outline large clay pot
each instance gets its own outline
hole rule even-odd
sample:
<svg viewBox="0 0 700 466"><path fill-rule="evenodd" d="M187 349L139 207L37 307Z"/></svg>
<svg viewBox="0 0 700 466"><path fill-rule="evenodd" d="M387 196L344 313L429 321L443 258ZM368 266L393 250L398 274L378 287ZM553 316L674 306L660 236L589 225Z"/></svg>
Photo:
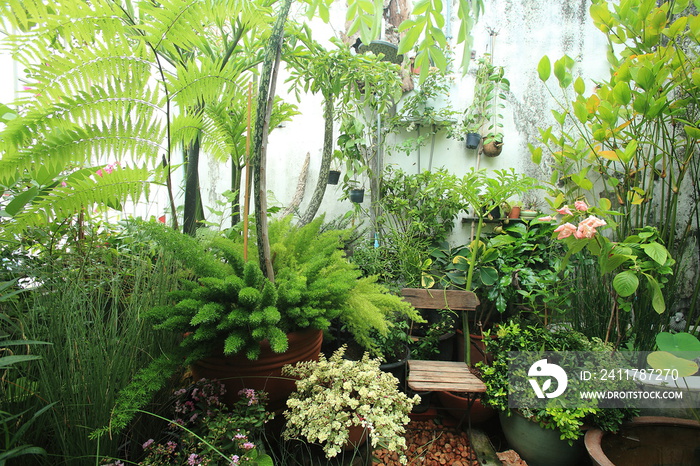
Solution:
<svg viewBox="0 0 700 466"><path fill-rule="evenodd" d="M459 421L463 420L467 422L467 409L469 408L468 399L465 397L455 393L442 391L436 393L441 404L453 418ZM491 419L496 415L496 411L492 408L483 404L480 399L476 399L472 405L469 414L469 421L473 424L481 424Z"/></svg>
<svg viewBox="0 0 700 466"><path fill-rule="evenodd" d="M607 433L597 429L590 429L585 436L585 446L593 464L597 466L635 466L666 465L687 466L700 464L700 423L693 420L664 417L651 416L635 418L632 422L624 424L618 433Z"/></svg>
<svg viewBox="0 0 700 466"><path fill-rule="evenodd" d="M566 441L560 439L560 431L542 428L536 423L527 419L514 410L509 417L504 412L499 413L502 430L509 444L529 466L571 466L579 464L586 455L582 439L571 445Z"/></svg>
<svg viewBox="0 0 700 466"><path fill-rule="evenodd" d="M322 330L308 329L288 334L289 348L285 353L274 353L271 349L268 341L261 342L261 353L259 358L251 361L243 355L221 356L214 356L203 359L193 364L190 369L195 380L202 378L217 379L223 383L227 391L223 401L230 405L240 398L238 392L242 389L246 388L264 391L268 393L268 410L275 411L284 408L286 400L295 388L295 379L282 376L281 370L284 365L302 361L317 360L319 355L323 337Z"/></svg>

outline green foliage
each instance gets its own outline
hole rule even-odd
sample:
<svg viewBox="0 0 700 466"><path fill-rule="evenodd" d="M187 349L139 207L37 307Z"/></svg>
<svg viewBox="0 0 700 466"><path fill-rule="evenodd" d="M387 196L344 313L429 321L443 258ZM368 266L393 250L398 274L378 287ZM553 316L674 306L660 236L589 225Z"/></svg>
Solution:
<svg viewBox="0 0 700 466"><path fill-rule="evenodd" d="M444 241L453 228L456 215L465 207L459 188L459 181L457 177L448 173L444 168L433 172L425 171L418 174L409 174L400 169L387 167L381 182L381 195L379 203L382 214L377 220L379 225L389 231L412 238L416 237L429 238L436 242Z"/></svg>
<svg viewBox="0 0 700 466"><path fill-rule="evenodd" d="M544 57L537 68L540 76L557 100L558 108L552 112L557 124L540 130L540 145L530 147L534 160L552 166L552 180L559 185L551 194L553 207L559 207L565 199L585 197L592 203L606 202L622 214L615 228L613 240L620 240L637 234L638 229L647 226L657 227L661 245L665 244L676 261L673 278L663 292L668 306L681 296L694 239L698 216L697 196L700 160L697 156L699 108L698 73L699 15L689 2L607 2L595 0L590 8L590 16L609 42L608 59L610 70L609 77L592 85L576 77L575 60L566 56L553 62ZM650 296L635 303L636 315L656 312L659 302ZM618 278L618 285L631 290L635 283L627 272ZM699 289L696 284L690 308L695 307Z"/></svg>
<svg viewBox="0 0 700 466"><path fill-rule="evenodd" d="M26 379L12 377L11 371L22 363L38 360L42 356L27 354L17 354L13 347L28 348L34 345L50 344L46 342L27 340L9 340L7 335L0 335L0 355L0 368L3 372L3 382L0 387L4 402L0 404L0 464L25 455L46 455L46 451L42 448L28 444L23 442L25 434L44 412L51 408L55 403L51 403L34 412L29 416L30 409L16 414L5 411L6 404L11 404L13 400L20 399L27 396L23 391ZM4 314L0 314L0 319L9 331L17 331L18 329L15 323ZM5 293L6 289L15 282L7 282L2 285L2 294L0 301L6 301L12 292ZM19 390L14 389L19 386Z"/></svg>
<svg viewBox="0 0 700 466"><path fill-rule="evenodd" d="M590 340L582 334L565 327L551 329L535 326L525 326L513 321L499 325L495 333L490 330L484 332L485 350L493 355L493 361L488 365L482 362L477 364L486 385L486 402L497 409L510 414L508 403L509 383L509 363L514 360L514 353L526 351L534 352L549 351L612 351L612 347L595 338ZM618 430L622 422L636 414L636 410L624 409L603 409L593 405L584 405L574 408L548 407L544 409L535 409L521 408L520 410L527 418L531 418L546 428L555 428L559 430L563 440L573 441L583 434L581 427L586 423L591 423L603 429L614 431Z"/></svg>
<svg viewBox="0 0 700 466"><path fill-rule="evenodd" d="M140 243L116 228L98 233L85 226L83 239L78 242L61 240L54 247L36 251L33 259L23 261L22 274L32 278L35 285L12 303L3 303L3 311L12 317L20 330L13 334L13 340L29 339L51 341L53 345L36 345L28 355L41 358L29 362L2 381L0 389L6 395L11 385L15 390L11 397L1 396L1 410L25 413L14 422L27 422L34 413L50 405L30 428L22 431L23 443L32 443L44 449L53 461L75 464L94 464L94 457L115 452L144 424L135 423L130 432L97 441L89 439L90 432L108 424L117 394L140 369L147 366L160 352L175 347L174 338L166 331L158 337L143 317L145 309L163 302L166 290L177 287L172 263L152 253L148 244ZM159 371L145 375L143 381L151 392L167 384ZM171 374L178 363L169 361ZM131 393L137 400L140 394Z"/></svg>

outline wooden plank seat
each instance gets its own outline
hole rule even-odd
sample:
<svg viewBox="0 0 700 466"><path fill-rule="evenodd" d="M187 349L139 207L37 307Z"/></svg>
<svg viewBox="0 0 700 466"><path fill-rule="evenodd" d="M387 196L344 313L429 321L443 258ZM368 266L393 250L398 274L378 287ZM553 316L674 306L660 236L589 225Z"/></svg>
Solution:
<svg viewBox="0 0 700 466"><path fill-rule="evenodd" d="M463 393L484 393L486 389L485 385L480 379L470 372L468 366L463 362L419 360L408 360L408 367L409 372L407 382L408 386L412 389L419 392L434 391L445 391Z"/></svg>

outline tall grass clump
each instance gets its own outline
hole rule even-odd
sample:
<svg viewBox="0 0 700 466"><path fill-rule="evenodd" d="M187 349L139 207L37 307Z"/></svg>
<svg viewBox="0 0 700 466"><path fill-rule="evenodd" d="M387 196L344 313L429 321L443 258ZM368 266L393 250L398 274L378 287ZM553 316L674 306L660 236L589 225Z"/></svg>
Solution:
<svg viewBox="0 0 700 466"><path fill-rule="evenodd" d="M114 231L97 233L93 237L59 242L62 246L43 251L24 262L23 272L33 282L33 288L21 294L8 311L22 330L21 338L45 341L52 344L32 348L32 352L42 358L28 364L21 374L11 374L24 385L26 396L5 402L15 412L56 403L31 430L25 440L46 449L47 457L33 457L27 464L76 465L95 465L104 456L128 458L140 452L136 425L120 436L91 439L89 433L108 424L116 395L132 378L135 373L176 343L176 337L164 339L161 331L158 338L142 315L145 310L162 303L166 293L174 289L179 274L172 261L150 249L148 244L135 241L128 235Z"/></svg>

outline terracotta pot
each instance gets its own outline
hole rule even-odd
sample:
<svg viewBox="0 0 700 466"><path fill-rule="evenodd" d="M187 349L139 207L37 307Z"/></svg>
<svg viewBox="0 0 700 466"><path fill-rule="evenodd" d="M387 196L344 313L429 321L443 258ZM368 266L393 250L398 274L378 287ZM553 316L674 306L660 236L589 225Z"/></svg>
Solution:
<svg viewBox="0 0 700 466"><path fill-rule="evenodd" d="M585 436L585 446L593 464L599 466L622 466L629 465L640 466L670 464L681 466L698 465L700 446L700 423L693 420L664 417L651 416L635 418L632 422L624 424L617 434L603 432L599 429L590 429Z"/></svg>
<svg viewBox="0 0 700 466"><path fill-rule="evenodd" d="M486 144L484 144L482 150L485 155L489 157L495 157L501 154L503 146L502 142L493 141Z"/></svg>
<svg viewBox="0 0 700 466"><path fill-rule="evenodd" d="M363 445L367 441L369 430L363 426L359 425L353 425L348 429L349 433L348 441L344 445L342 448L345 451L353 450Z"/></svg>
<svg viewBox="0 0 700 466"><path fill-rule="evenodd" d="M274 411L284 408L286 400L295 388L295 378L282 377L281 369L286 364L293 364L300 361L317 360L320 353L321 344L323 340L323 334L321 330L311 329L301 331L288 334L289 344L288 350L283 353L273 353L267 340L261 342L261 353L259 358L251 361L245 355L219 356L209 357L196 362L190 367L193 377L197 380L201 378L216 379L223 383L227 391L223 401L230 405L240 398L238 392L245 387L268 392L268 406L270 411Z"/></svg>
<svg viewBox="0 0 700 466"><path fill-rule="evenodd" d="M468 399L458 394L450 392L441 391L436 393L441 404L453 418L459 421L463 420L467 420ZM469 413L469 417L471 424L481 424L491 419L496 415L496 411L492 408L482 403L480 399L476 399L472 405Z"/></svg>
<svg viewBox="0 0 700 466"><path fill-rule="evenodd" d="M508 214L508 218L512 219L516 219L520 218L521 211L521 207L517 206L512 206Z"/></svg>

